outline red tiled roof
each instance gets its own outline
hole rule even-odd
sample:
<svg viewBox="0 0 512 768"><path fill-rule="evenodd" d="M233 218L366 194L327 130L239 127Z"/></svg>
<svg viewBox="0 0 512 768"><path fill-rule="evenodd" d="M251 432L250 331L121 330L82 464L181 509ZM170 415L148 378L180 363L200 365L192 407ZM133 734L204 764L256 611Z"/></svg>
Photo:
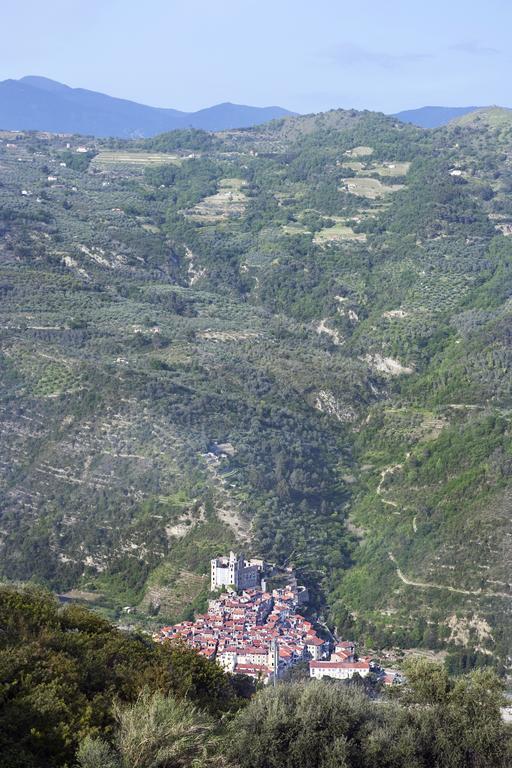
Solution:
<svg viewBox="0 0 512 768"><path fill-rule="evenodd" d="M250 671L257 672L270 673L270 668L265 665L255 664L237 664L234 671L238 671L246 673Z"/></svg>
<svg viewBox="0 0 512 768"><path fill-rule="evenodd" d="M307 645L312 645L319 646L324 645L325 641L317 637L307 637L305 641Z"/></svg>
<svg viewBox="0 0 512 768"><path fill-rule="evenodd" d="M248 647L240 649L240 655L263 655L268 653L267 649L263 647Z"/></svg>
<svg viewBox="0 0 512 768"><path fill-rule="evenodd" d="M332 657L334 657L338 660L343 661L349 658L353 655L351 652L348 652L340 650L332 654Z"/></svg>

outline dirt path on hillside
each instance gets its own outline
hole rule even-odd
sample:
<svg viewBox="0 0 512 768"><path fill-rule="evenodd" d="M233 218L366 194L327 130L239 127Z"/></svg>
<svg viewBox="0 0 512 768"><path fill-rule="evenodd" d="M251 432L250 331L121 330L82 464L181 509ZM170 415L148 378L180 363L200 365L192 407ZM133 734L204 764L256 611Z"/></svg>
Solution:
<svg viewBox="0 0 512 768"><path fill-rule="evenodd" d="M376 490L377 495L381 498L382 503L398 508L398 503L388 499L382 498L383 489L383 485L388 475L393 474L397 471L403 468L405 462L409 457L411 452L407 452L405 456L405 460L404 462L395 464L388 467L384 469L380 472L380 480Z"/></svg>
<svg viewBox="0 0 512 768"><path fill-rule="evenodd" d="M397 509L399 508L399 504L391 499L386 499L382 497L383 491L383 485L387 476L403 468L404 464L410 456L410 452L406 452L404 462L396 464L386 468L380 472L380 480L376 490L377 495L381 498L381 502ZM413 532L416 534L418 530L417 521L417 515L415 515L412 521Z"/></svg>
<svg viewBox="0 0 512 768"><path fill-rule="evenodd" d="M392 506L396 508L399 507L397 503L391 500L386 499L382 497L382 487L385 481L387 476L402 468L404 464L397 464L389 467L385 469L380 472L380 481L377 487L376 491L377 495L381 498L382 503Z"/></svg>
<svg viewBox="0 0 512 768"><path fill-rule="evenodd" d="M481 589L477 590L467 590L460 588L456 588L451 586L425 582L415 581L408 578L403 574L393 553L388 552L388 556L395 566L397 575L404 584L418 588L445 590L460 594L482 597L497 597L509 599L512 599L512 594L507 593L486 591Z"/></svg>

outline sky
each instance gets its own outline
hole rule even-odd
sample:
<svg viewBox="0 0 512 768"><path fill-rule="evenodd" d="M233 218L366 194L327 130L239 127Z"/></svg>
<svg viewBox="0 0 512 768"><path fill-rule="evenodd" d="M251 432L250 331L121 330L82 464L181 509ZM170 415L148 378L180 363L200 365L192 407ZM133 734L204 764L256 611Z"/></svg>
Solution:
<svg viewBox="0 0 512 768"><path fill-rule="evenodd" d="M36 75L152 105L191 111L224 101L261 106L279 105L304 114L339 107L393 112L425 105L474 106L497 104L512 107L512 48L509 41L512 18L512 0L300 0L93 0L27 0L3 4L0 20L0 79Z"/></svg>

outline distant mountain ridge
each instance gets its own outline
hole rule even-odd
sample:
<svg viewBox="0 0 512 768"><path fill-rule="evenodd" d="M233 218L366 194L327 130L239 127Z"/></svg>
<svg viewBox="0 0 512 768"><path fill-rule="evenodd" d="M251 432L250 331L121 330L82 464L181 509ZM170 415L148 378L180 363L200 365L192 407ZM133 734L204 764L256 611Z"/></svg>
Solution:
<svg viewBox="0 0 512 768"><path fill-rule="evenodd" d="M395 117L406 123L410 123L423 128L434 128L443 126L455 119L476 111L483 108L478 106L460 107L425 106L420 108L402 111L393 115Z"/></svg>
<svg viewBox="0 0 512 768"><path fill-rule="evenodd" d="M135 137L149 137L169 130L192 128L215 131L233 128L245 128L294 114L279 106L260 107L223 103L191 113L170 109L152 107L81 88L73 88L51 79L35 76L29 76L16 80L11 79L0 82L0 127L4 129L21 130L43 130L58 133L78 133L100 137L113 136L126 138Z"/></svg>
<svg viewBox="0 0 512 768"><path fill-rule="evenodd" d="M55 133L77 133L99 137L142 138L151 137L171 130L192 128L214 131L251 127L277 119L298 114L278 106L256 107L225 102L190 113L170 108L153 107L82 88L73 88L55 80L38 76L26 76L17 80L11 79L0 81L0 129L49 131ZM401 111L392 115L401 121L425 128L436 128L486 108L479 106L458 107L426 106L420 108Z"/></svg>

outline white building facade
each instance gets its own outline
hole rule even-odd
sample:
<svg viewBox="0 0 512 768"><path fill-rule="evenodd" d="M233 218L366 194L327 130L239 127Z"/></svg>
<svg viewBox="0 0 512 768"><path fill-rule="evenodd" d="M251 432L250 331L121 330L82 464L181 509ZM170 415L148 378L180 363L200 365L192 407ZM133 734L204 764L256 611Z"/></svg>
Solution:
<svg viewBox="0 0 512 768"><path fill-rule="evenodd" d="M310 662L310 677L317 679L328 677L343 680L351 679L356 674L366 677L370 672L370 666L368 662L364 661L353 661L349 662L343 661L323 661L318 660Z"/></svg>
<svg viewBox="0 0 512 768"><path fill-rule="evenodd" d="M222 557L211 559L211 583L210 588L212 592L222 588L230 586L237 591L256 587L260 585L262 567L261 569L259 560L254 562L245 560L243 556L230 552L229 557Z"/></svg>

